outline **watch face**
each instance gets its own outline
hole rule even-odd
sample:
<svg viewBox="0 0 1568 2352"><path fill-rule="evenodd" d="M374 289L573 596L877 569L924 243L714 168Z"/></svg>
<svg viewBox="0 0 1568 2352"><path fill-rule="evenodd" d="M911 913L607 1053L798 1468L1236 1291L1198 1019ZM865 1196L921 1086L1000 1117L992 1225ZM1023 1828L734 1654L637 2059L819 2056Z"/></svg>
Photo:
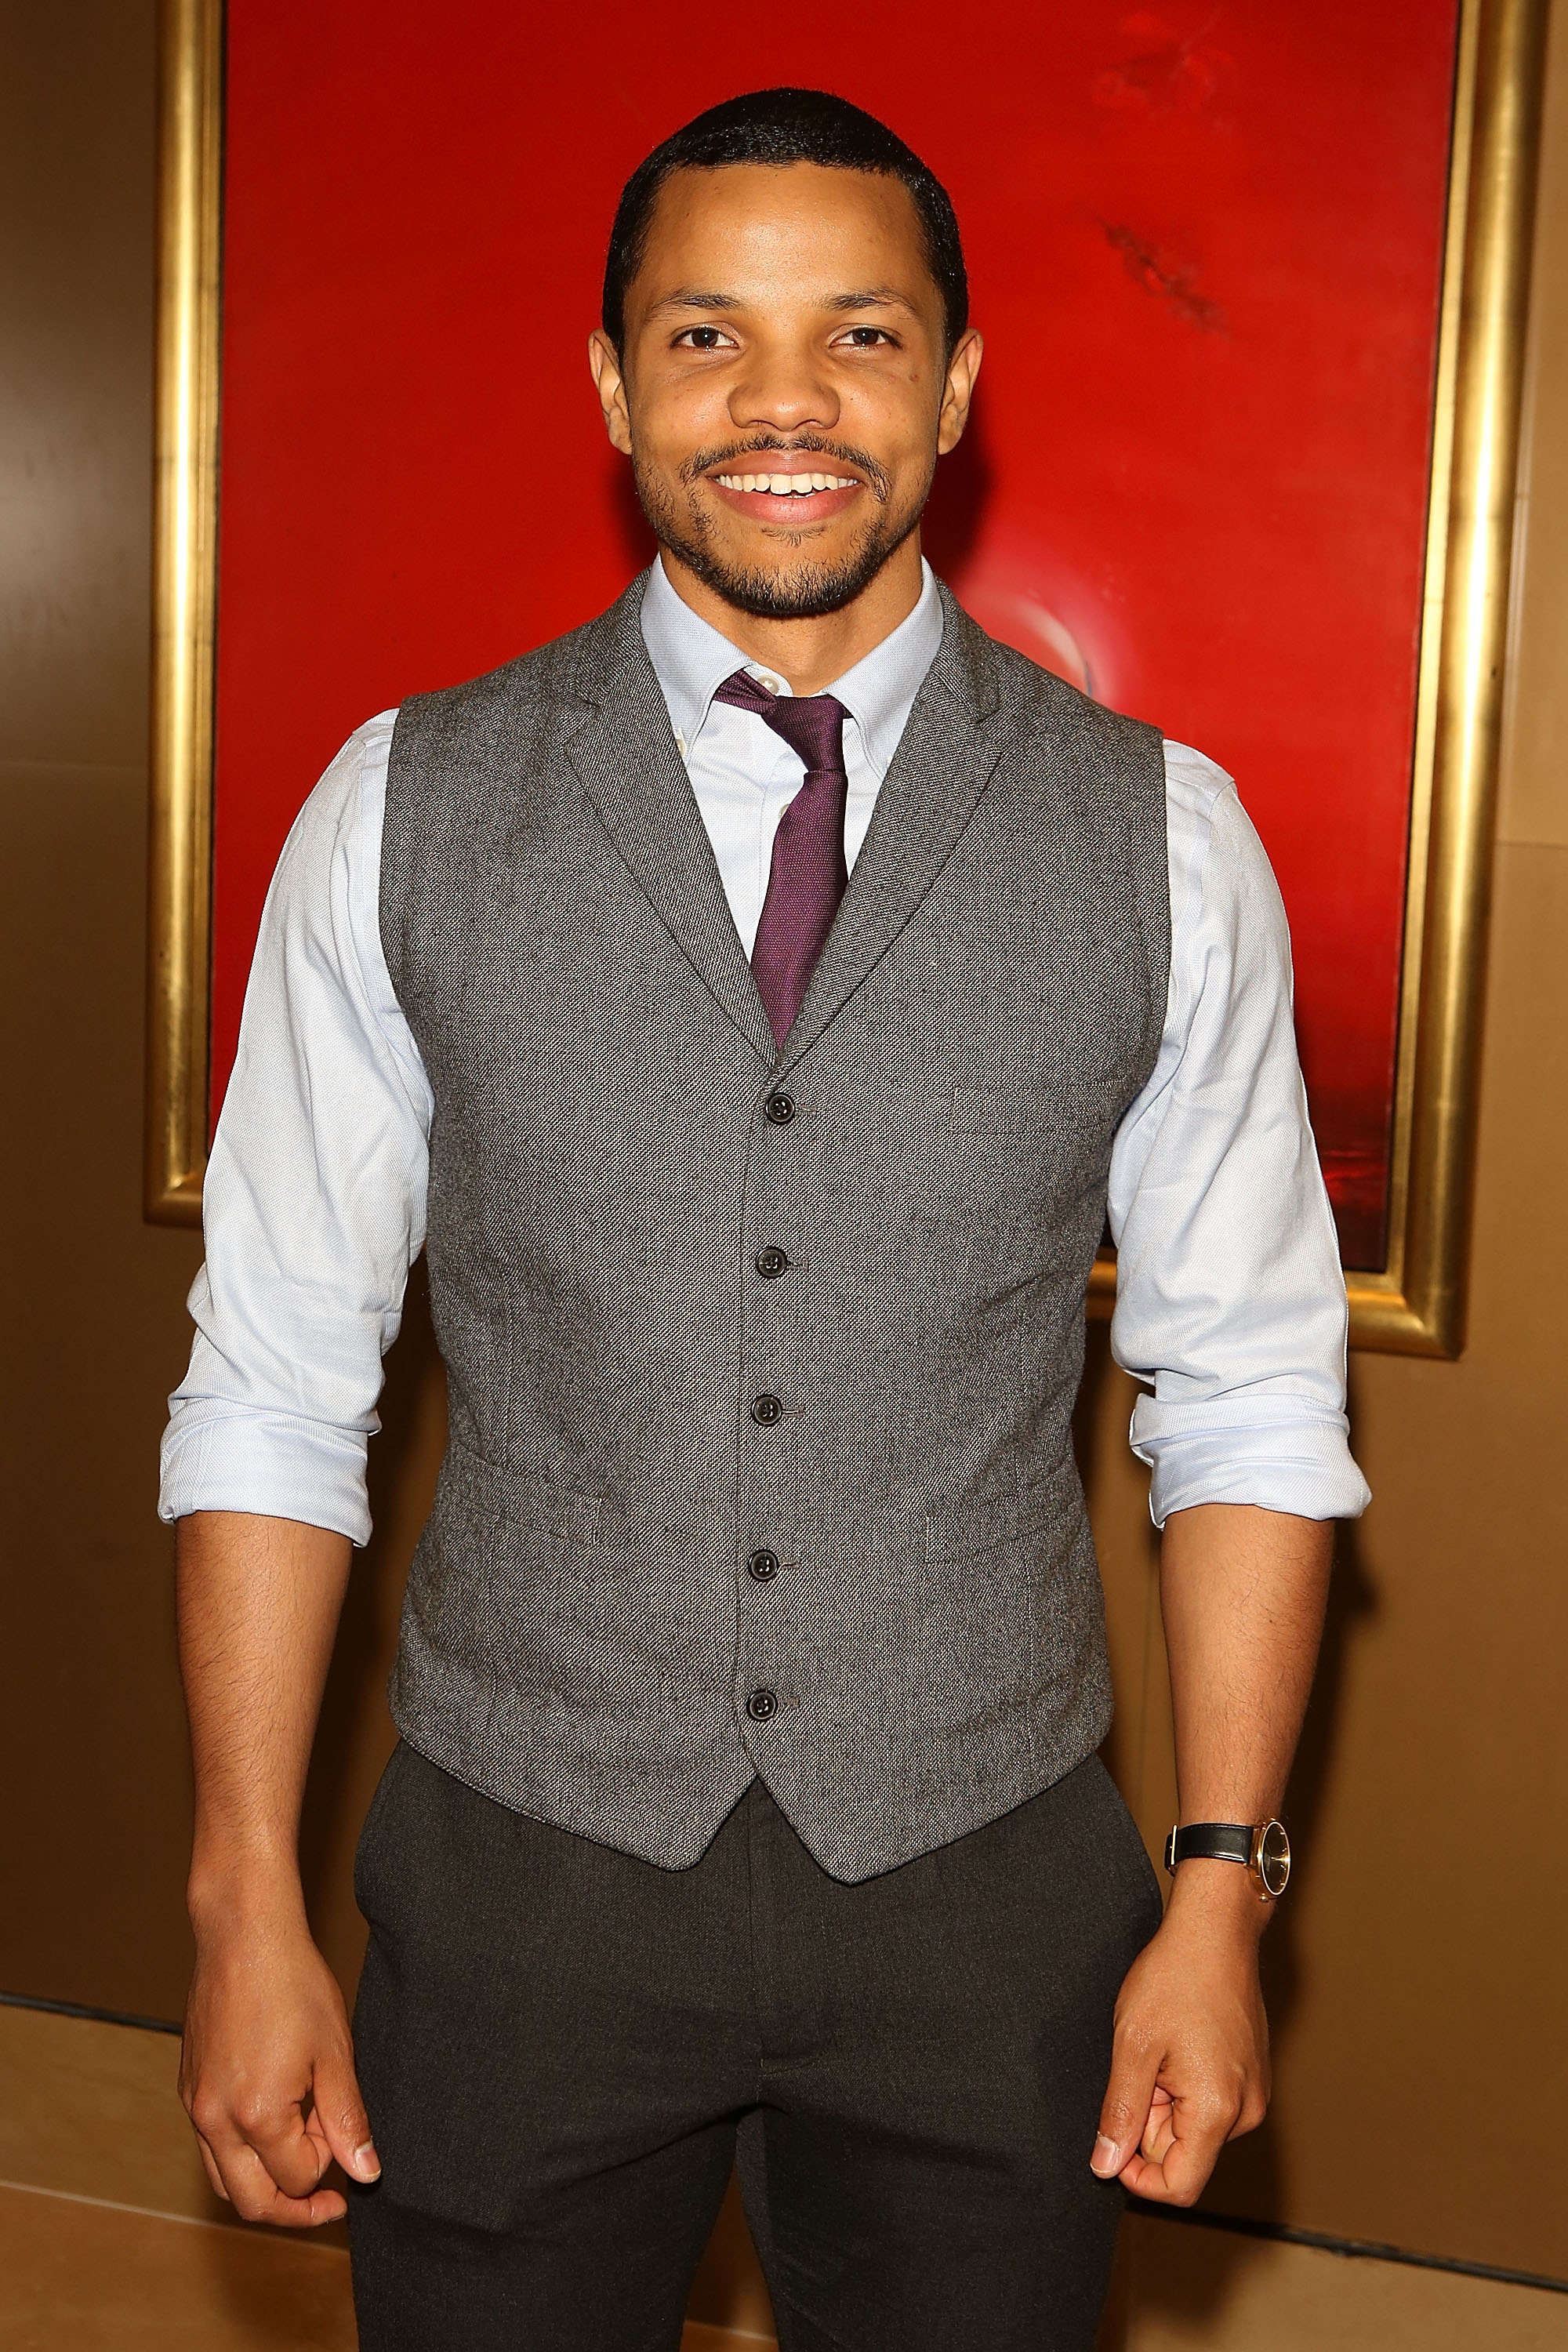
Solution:
<svg viewBox="0 0 1568 2352"><path fill-rule="evenodd" d="M1265 1893L1275 1898L1283 1892L1289 1877L1291 1858L1289 1837L1282 1824L1277 1819L1265 1824L1258 1834L1255 1850L1255 1866Z"/></svg>

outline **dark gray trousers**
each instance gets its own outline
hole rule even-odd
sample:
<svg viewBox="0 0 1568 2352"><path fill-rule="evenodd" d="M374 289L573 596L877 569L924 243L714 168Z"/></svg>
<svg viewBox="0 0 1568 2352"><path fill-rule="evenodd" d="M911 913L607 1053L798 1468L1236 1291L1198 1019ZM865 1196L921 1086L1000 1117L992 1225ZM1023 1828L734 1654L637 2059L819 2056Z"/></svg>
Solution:
<svg viewBox="0 0 1568 2352"><path fill-rule="evenodd" d="M1131 1821L1098 1759L995 1822L867 1884L841 1885L816 1865L762 1786L753 1783L698 1865L668 1872L519 1815L469 1790L403 1746L377 1790L360 1845L355 1885L372 1935L354 2020L359 2071L384 2174L350 2201L354 2289L363 2352L675 2352L690 2282L734 2163L787 2352L1090 2352L1109 2273L1122 2193L1089 2171L1121 1979L1161 1918L1157 1885Z"/></svg>

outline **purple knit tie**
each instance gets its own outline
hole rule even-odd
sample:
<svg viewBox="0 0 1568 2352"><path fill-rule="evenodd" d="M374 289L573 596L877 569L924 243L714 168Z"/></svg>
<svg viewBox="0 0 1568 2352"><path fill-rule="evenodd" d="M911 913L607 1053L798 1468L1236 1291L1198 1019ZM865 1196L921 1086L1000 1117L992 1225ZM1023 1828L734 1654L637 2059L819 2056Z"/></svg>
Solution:
<svg viewBox="0 0 1568 2352"><path fill-rule="evenodd" d="M718 688L715 699L756 714L798 753L805 766L804 782L782 817L775 835L767 887L752 956L752 973L776 1041L782 1046L793 1024L848 881L844 840L847 784L841 741L846 708L830 695L797 698L769 693L742 668Z"/></svg>

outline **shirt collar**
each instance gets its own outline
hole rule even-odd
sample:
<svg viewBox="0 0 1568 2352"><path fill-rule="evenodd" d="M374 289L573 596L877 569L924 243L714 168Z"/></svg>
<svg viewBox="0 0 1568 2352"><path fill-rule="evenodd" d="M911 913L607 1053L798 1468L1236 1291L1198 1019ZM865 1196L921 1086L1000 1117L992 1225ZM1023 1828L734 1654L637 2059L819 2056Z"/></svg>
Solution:
<svg viewBox="0 0 1568 2352"><path fill-rule="evenodd" d="M707 722L716 688L740 667L760 679L779 676L749 658L678 595L657 557L647 575L641 612L641 627L677 735L689 754ZM920 687L941 645L943 614L933 572L922 558L922 590L914 608L890 634L827 689L843 703L859 730L866 756L879 776L886 774Z"/></svg>

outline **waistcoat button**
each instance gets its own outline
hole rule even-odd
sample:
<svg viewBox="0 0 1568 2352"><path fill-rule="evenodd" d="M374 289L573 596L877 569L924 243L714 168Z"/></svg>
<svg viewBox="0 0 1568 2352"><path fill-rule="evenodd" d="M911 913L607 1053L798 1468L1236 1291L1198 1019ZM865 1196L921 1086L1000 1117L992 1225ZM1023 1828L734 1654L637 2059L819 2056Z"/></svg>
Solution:
<svg viewBox="0 0 1568 2352"><path fill-rule="evenodd" d="M784 1251L775 1246L770 1246L761 1251L756 1259L756 1271L764 1278L776 1278L788 1270L790 1262Z"/></svg>
<svg viewBox="0 0 1568 2352"><path fill-rule="evenodd" d="M778 1125L787 1124L795 1116L795 1107L792 1097L785 1094L775 1092L767 1098L764 1107L764 1113L769 1122Z"/></svg>
<svg viewBox="0 0 1568 2352"><path fill-rule="evenodd" d="M780 1563L776 1554L765 1549L755 1552L749 1557L747 1563L748 1573L753 1580L763 1581L771 1580L778 1573Z"/></svg>
<svg viewBox="0 0 1568 2352"><path fill-rule="evenodd" d="M764 1687L759 1687L751 1692L745 1703L747 1715L754 1721L767 1721L776 1713L778 1702L774 1692Z"/></svg>
<svg viewBox="0 0 1568 2352"><path fill-rule="evenodd" d="M783 1402L775 1394L764 1393L754 1399L750 1409L752 1419L760 1426L773 1426L782 1419L784 1412Z"/></svg>

